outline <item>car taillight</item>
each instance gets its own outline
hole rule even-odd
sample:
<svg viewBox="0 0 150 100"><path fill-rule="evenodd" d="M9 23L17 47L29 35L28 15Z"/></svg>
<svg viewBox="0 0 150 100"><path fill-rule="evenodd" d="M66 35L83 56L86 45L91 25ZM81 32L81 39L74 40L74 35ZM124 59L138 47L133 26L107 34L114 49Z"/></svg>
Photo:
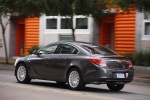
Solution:
<svg viewBox="0 0 150 100"><path fill-rule="evenodd" d="M131 61L129 63L129 68L133 67L133 65Z"/></svg>
<svg viewBox="0 0 150 100"><path fill-rule="evenodd" d="M102 66L106 66L106 61L96 58L89 58L89 59L93 64Z"/></svg>

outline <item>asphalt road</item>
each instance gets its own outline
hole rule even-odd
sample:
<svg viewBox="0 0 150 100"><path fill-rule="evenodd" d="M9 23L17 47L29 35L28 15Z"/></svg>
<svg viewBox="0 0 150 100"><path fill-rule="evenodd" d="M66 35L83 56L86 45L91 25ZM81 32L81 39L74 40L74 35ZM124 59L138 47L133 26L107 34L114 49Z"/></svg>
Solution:
<svg viewBox="0 0 150 100"><path fill-rule="evenodd" d="M0 100L150 100L150 84L148 84L140 82L134 82L127 84L126 85L122 91L116 92L111 91L105 86L107 85L87 85L84 91L77 91L69 90L67 86L68 85L62 86L60 86L54 82L50 81L32 80L30 84L23 84L17 83L17 82L13 74L13 71L9 70L0 70Z"/></svg>

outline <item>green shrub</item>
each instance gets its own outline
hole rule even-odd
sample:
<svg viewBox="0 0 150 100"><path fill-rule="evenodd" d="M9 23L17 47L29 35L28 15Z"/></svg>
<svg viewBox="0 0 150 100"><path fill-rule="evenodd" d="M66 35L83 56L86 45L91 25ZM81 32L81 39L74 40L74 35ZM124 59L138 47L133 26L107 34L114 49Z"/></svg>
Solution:
<svg viewBox="0 0 150 100"><path fill-rule="evenodd" d="M133 52L129 52L122 54L122 55L128 58L132 61L133 65L135 64L135 53Z"/></svg>
<svg viewBox="0 0 150 100"><path fill-rule="evenodd" d="M132 61L133 65L142 66L150 66L150 51L140 51L136 52L132 52L121 54L126 57L127 57Z"/></svg>
<svg viewBox="0 0 150 100"><path fill-rule="evenodd" d="M150 66L150 51L145 51L144 54L144 66Z"/></svg>
<svg viewBox="0 0 150 100"><path fill-rule="evenodd" d="M142 66L150 66L150 51L138 51L140 52L136 52L135 59L135 65Z"/></svg>
<svg viewBox="0 0 150 100"><path fill-rule="evenodd" d="M32 47L28 49L28 53L31 54L33 54L31 53L35 50L38 50L39 48L39 46L35 45L32 46Z"/></svg>
<svg viewBox="0 0 150 100"><path fill-rule="evenodd" d="M140 52L136 52L135 59L135 65L142 66L144 66L144 57L145 59L144 54L142 51L138 51Z"/></svg>

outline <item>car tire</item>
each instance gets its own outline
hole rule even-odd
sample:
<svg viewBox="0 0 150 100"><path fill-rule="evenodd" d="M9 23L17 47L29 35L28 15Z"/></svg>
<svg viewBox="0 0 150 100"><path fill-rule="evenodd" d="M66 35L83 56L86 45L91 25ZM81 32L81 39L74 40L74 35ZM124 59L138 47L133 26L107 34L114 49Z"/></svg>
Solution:
<svg viewBox="0 0 150 100"><path fill-rule="evenodd" d="M17 67L15 71L15 74L16 78L19 83L29 83L31 80L29 77L27 69L25 64L24 63L20 63Z"/></svg>
<svg viewBox="0 0 150 100"><path fill-rule="evenodd" d="M114 91L118 91L122 90L125 84L107 84L107 86L110 90Z"/></svg>
<svg viewBox="0 0 150 100"><path fill-rule="evenodd" d="M75 68L74 68L70 70L68 74L67 81L69 88L75 90L81 90L85 87L85 83L83 81L82 76L79 70Z"/></svg>

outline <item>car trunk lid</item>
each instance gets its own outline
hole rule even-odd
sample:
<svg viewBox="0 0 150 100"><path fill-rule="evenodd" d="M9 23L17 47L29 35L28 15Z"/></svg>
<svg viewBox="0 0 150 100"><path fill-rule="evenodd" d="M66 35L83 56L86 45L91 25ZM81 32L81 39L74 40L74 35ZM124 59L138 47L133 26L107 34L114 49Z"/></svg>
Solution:
<svg viewBox="0 0 150 100"><path fill-rule="evenodd" d="M129 68L130 60L129 59L122 56L106 56L101 58L104 59L106 62L106 64L108 68L117 69L125 69Z"/></svg>
<svg viewBox="0 0 150 100"><path fill-rule="evenodd" d="M106 63L107 67L113 69L125 69L129 68L129 67L131 63L131 61L127 58L122 56L114 55L116 56L112 55L114 56L104 56L100 58L103 59Z"/></svg>

